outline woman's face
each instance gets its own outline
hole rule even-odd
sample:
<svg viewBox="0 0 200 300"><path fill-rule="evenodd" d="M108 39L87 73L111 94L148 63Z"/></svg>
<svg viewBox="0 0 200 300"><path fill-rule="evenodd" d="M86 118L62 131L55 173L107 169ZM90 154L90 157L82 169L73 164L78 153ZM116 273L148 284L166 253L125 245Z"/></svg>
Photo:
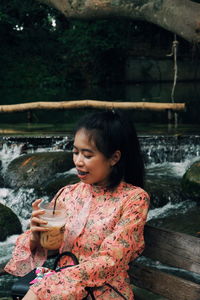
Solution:
<svg viewBox="0 0 200 300"><path fill-rule="evenodd" d="M80 129L75 135L73 151L73 159L75 166L77 170L78 176L82 182L89 184L94 184L104 186L108 184L109 180L109 176L111 172L112 167L118 160L118 155L120 158L118 151L110 158L106 158L103 153L102 153L97 149L93 139L89 139L88 131L84 129Z"/></svg>

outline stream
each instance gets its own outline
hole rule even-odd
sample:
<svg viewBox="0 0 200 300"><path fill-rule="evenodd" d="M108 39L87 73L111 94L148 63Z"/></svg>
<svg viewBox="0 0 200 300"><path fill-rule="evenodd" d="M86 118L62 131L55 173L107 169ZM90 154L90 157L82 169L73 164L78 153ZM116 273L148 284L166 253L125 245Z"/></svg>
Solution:
<svg viewBox="0 0 200 300"><path fill-rule="evenodd" d="M198 208L197 202L186 198L182 198L180 191L180 181L185 172L193 162L200 159L200 135L180 136L172 136L150 135L148 136L139 136L145 161L146 171L147 187L154 186L153 191L157 192L157 197L163 197L164 200L158 204L156 201L152 204L148 214L148 221L156 223L156 221L165 220L174 216L187 216L187 212L196 212ZM24 153L30 153L46 151L64 151L69 138L61 136L51 137L46 137L0 137L0 203L8 206L18 215L22 224L23 230L26 230L31 210L31 203L36 199L36 192L32 189L21 188L16 190L4 187L2 179L8 165L13 159ZM17 235L9 237L6 241L0 243L0 265L4 264L11 256L11 253L15 243ZM9 286L13 281L13 277L5 275L0 277L0 295L5 296L9 295ZM76 169L72 169L68 172L74 173ZM177 227L176 220L173 226ZM187 232L187 221L186 226L185 232ZM189 234L191 229L188 229Z"/></svg>

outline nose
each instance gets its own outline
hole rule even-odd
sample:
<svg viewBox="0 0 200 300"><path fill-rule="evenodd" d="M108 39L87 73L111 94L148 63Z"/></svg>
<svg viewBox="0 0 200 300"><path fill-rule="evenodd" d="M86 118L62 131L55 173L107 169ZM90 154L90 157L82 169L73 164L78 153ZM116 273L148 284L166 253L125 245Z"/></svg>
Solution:
<svg viewBox="0 0 200 300"><path fill-rule="evenodd" d="M83 166L83 157L80 152L79 155L78 153L75 157L74 155L74 160L73 158L75 166Z"/></svg>

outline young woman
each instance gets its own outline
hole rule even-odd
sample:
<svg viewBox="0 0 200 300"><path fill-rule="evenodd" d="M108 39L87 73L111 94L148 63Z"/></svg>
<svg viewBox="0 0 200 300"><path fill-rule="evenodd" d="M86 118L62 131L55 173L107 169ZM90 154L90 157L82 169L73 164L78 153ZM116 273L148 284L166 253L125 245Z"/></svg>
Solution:
<svg viewBox="0 0 200 300"><path fill-rule="evenodd" d="M60 300L83 299L87 294L85 287L94 287L94 293L95 299L103 300L116 299L122 299L121 293L125 299L130 300L135 299L129 282L127 270L129 262L137 257L142 251L144 247L143 232L149 205L149 196L143 189L144 166L136 133L130 122L120 113L106 111L91 114L80 121L75 131L73 151L73 159L80 182L73 185L69 185L61 189L58 194L57 205L66 209L67 221L65 228L65 239L59 251L71 251L79 260L79 265L64 269L57 273L43 279L32 285L23 300L44 299ZM39 233L45 229L39 226L43 223L39 217L43 212L39 207L41 200L37 200L32 204L33 209L30 229L19 237L12 258L4 270L15 275L22 276L37 266L41 266L46 259L47 253L41 246L39 242ZM68 258L62 258L61 266L68 264ZM114 291L109 285L115 288Z"/></svg>

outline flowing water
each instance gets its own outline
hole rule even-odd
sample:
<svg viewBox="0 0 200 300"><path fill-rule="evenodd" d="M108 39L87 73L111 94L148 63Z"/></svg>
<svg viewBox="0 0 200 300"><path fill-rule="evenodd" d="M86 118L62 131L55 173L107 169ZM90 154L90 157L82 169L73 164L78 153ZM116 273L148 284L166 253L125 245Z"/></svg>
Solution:
<svg viewBox="0 0 200 300"><path fill-rule="evenodd" d="M196 160L200 158L200 136L184 136L180 137L172 136L141 136L140 139L143 151L147 173L147 181L154 182L157 180L164 183L164 189L171 181L176 182L180 181L187 168ZM47 151L60 151L64 150L69 139L64 137L20 138L2 137L0 140L0 150L1 176L3 176L10 161L17 157L25 152L29 153ZM0 188L0 203L4 204L11 208L19 217L24 230L26 229L30 215L32 201L37 197L34 189L29 189L21 188L17 190L7 188L2 185ZM167 217L179 213L183 214L197 205L196 202L186 199L181 199L175 195L172 187L171 193L167 196L169 201L160 207L154 207L150 209L148 216L148 220L155 220L161 217ZM0 243L0 265L4 263L9 259L17 237L16 235L10 237L5 241ZM13 282L13 278L6 275L0 277L0 295L4 296L9 294L9 285ZM73 168L70 172L74 172Z"/></svg>
<svg viewBox="0 0 200 300"><path fill-rule="evenodd" d="M187 169L194 161L199 159L200 155L200 136L185 136L181 137L165 136L142 136L140 139L143 151L147 173L147 181L154 181L159 180L159 184L163 182L168 185L171 180L176 183L180 180ZM26 144L26 153L40 152L45 151L59 151L64 150L68 139L63 137L29 138L4 138L6 137L0 139L0 149L1 175L3 176L10 161L24 153ZM29 189L21 188L16 190L7 188L0 186L0 203L7 205L9 207L18 215L23 226L23 230L25 230L30 216L31 206L32 201L38 196L33 189ZM173 200L173 188L168 197L168 202L160 207L152 207L149 212L148 216L148 220L154 219L175 214L178 211L183 213L192 207L196 206L196 202L192 201L189 199L183 200L175 196ZM0 243L0 264L5 262L10 257L13 246L17 236L12 236L7 239L7 241ZM69 171L73 173L73 169Z"/></svg>
<svg viewBox="0 0 200 300"><path fill-rule="evenodd" d="M160 191L158 198L162 196L163 200L162 205L154 202L149 212L148 217L148 221L158 220L164 217L183 215L197 207L197 203L189 199L183 199L180 193L180 182L183 175L189 166L196 160L200 159L200 125L199 118L200 112L199 99L200 95L196 83L191 83L183 84L179 83L176 88L175 102L185 102L187 106L187 111L178 113L178 127L172 119L172 124L168 123L166 112L150 112L140 111L132 113L136 122L136 128L139 133L143 151L147 173L147 181L149 185ZM45 151L56 151L65 150L68 139L63 136L70 131L75 121L80 115L80 111L74 112L43 112L37 111L32 114L33 122L27 122L27 113L9 114L2 114L0 122L0 154L0 203L5 204L13 210L19 217L25 231L30 216L31 204L36 197L35 189L26 189L22 188L17 190L6 188L3 184L3 176L10 161L24 153L29 153ZM113 101L133 101L170 102L171 83L169 84L147 84L143 85L139 84L130 85L123 87L119 85L113 88L89 91L84 92L79 89L74 89L72 94L68 89L64 91L59 90L33 91L12 90L12 95L6 89L5 93L0 91L1 104L10 104L34 101L61 101L83 99L93 99ZM4 263L10 258L17 236L11 236L5 241L0 243L0 265ZM13 277L3 276L0 279L0 295L4 296L9 294L9 279L12 283ZM31 137L33 134L42 135L42 137ZM49 135L54 135L54 137L44 137L45 134ZM21 136L28 135L28 138ZM15 135L15 137L10 137L10 135Z"/></svg>

